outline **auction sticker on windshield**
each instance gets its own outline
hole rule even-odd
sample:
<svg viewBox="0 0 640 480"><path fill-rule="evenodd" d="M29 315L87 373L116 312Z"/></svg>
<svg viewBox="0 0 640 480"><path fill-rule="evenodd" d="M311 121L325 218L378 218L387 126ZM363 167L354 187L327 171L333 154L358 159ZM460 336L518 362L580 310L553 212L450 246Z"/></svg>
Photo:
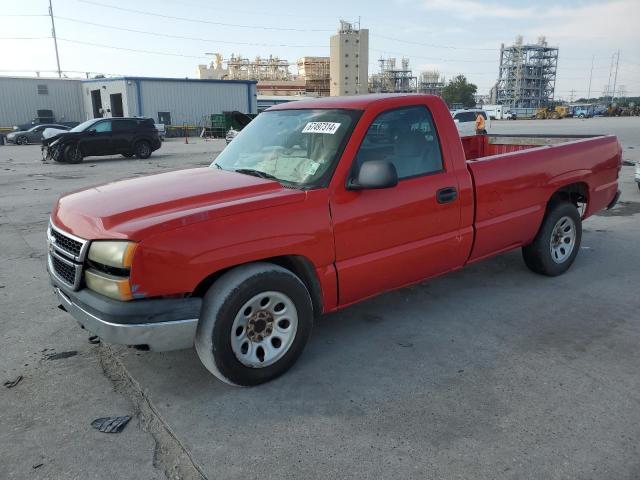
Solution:
<svg viewBox="0 0 640 480"><path fill-rule="evenodd" d="M331 122L308 122L303 129L301 133L314 133L335 134L339 127L340 127L341 123Z"/></svg>

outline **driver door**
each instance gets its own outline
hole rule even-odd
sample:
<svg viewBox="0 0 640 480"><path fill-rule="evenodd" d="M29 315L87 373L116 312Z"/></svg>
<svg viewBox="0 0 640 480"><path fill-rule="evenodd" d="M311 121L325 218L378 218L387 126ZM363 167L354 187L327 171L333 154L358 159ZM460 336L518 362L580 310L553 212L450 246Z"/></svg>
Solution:
<svg viewBox="0 0 640 480"><path fill-rule="evenodd" d="M87 132L87 136L80 141L80 148L84 156L99 155L108 155L112 153L112 122L109 118L108 120L102 120L93 125Z"/></svg>
<svg viewBox="0 0 640 480"><path fill-rule="evenodd" d="M351 175L355 175L363 163L372 160L390 161L395 166L399 181L395 187L354 191L341 187L331 200L331 212L333 221L340 304L344 305L451 270L462 265L468 251L461 247L459 237L461 218L461 207L457 192L457 176L443 153L431 114L424 104L387 110L378 115L369 126L353 162Z"/></svg>

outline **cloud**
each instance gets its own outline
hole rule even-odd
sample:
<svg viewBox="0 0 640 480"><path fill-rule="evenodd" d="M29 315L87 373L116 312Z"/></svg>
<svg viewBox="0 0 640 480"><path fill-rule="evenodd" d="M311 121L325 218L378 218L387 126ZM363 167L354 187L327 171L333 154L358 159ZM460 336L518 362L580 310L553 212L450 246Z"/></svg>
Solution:
<svg viewBox="0 0 640 480"><path fill-rule="evenodd" d="M574 9L571 14L561 18L550 19L535 28L537 32L544 31L548 36L553 38L553 42L561 45L571 45L584 48L587 55L591 53L589 49L606 47L613 48L619 48L633 54L637 54L637 48L640 44L640 34L638 28L640 24L640 3L636 0L619 0L608 2L582 6ZM533 34L533 28L528 32L523 32Z"/></svg>
<svg viewBox="0 0 640 480"><path fill-rule="evenodd" d="M473 19L482 17L486 17L508 19L521 19L530 18L537 13L537 9L530 7L515 7L507 6L496 3L489 3L473 0L423 0L423 5L426 9L438 11L446 13L465 19Z"/></svg>

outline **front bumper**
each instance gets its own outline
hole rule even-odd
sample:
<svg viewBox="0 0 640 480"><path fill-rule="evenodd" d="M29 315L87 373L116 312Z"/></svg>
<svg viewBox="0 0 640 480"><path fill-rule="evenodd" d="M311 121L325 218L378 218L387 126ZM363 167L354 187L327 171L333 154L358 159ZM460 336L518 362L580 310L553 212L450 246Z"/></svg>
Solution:
<svg viewBox="0 0 640 480"><path fill-rule="evenodd" d="M191 348L193 346L201 305L201 298L167 299L147 299L124 302L113 300L95 293L87 289L72 291L62 284L52 274L51 279L55 293L63 308L74 317L83 328L98 336L106 343L127 345L146 346L153 351L167 351Z"/></svg>
<svg viewBox="0 0 640 480"><path fill-rule="evenodd" d="M608 204L606 208L607 210L611 209L617 204L619 199L621 195L621 190L617 190L617 191L610 203Z"/></svg>

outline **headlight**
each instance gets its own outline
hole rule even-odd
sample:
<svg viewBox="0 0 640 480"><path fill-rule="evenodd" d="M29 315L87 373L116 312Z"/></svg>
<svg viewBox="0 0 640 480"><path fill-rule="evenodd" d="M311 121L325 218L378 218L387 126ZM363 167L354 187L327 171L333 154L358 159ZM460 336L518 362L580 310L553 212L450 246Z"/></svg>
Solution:
<svg viewBox="0 0 640 480"><path fill-rule="evenodd" d="M89 260L106 266L123 269L130 269L133 257L137 243L126 241L92 241L88 255Z"/></svg>
<svg viewBox="0 0 640 480"><path fill-rule="evenodd" d="M88 288L93 291L102 295L118 300L124 301L132 299L131 289L129 281L130 279L107 274L93 269L88 269L85 273L85 282Z"/></svg>

